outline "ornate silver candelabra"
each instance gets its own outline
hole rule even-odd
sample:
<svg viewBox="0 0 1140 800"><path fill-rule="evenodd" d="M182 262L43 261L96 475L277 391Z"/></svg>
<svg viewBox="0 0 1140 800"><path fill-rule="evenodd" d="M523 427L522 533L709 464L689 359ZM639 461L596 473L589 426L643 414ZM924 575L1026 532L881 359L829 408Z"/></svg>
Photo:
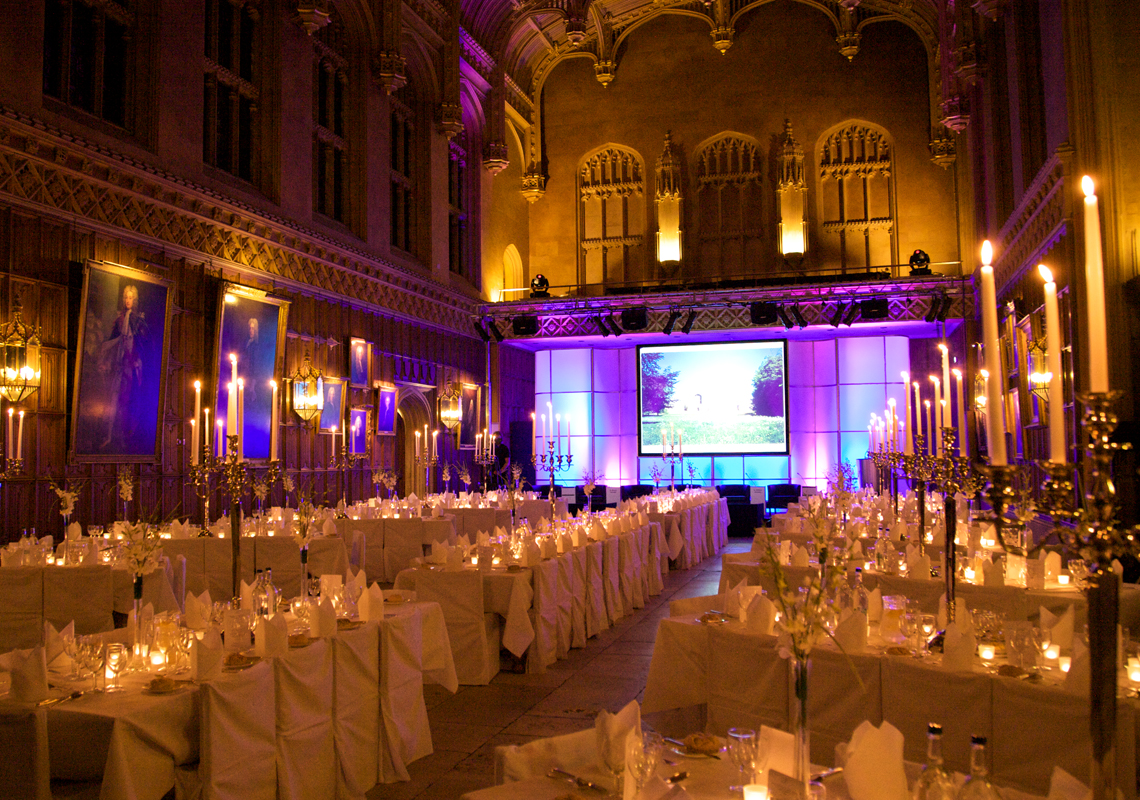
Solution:
<svg viewBox="0 0 1140 800"><path fill-rule="evenodd" d="M556 473L563 472L569 469L572 464L572 456L568 454L555 453L555 441L547 439L547 453L531 455L532 466L537 470L540 465L542 469L548 470L550 478L549 489L549 498L551 509L551 525L556 518L556 500L554 490Z"/></svg>

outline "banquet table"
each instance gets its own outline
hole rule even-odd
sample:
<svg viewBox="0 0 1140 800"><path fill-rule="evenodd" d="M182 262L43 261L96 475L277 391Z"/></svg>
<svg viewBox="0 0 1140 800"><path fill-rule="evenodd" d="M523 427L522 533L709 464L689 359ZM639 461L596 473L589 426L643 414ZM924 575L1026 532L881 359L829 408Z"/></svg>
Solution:
<svg viewBox="0 0 1140 800"><path fill-rule="evenodd" d="M456 518L448 513L439 517L396 517L353 519L340 519L336 521L337 530L350 550L355 547L357 534L364 536L363 557L357 566L364 569L370 581L386 583L392 583L399 572L411 565L413 559L424 555L424 548L435 542L455 543L457 537Z"/></svg>
<svg viewBox="0 0 1140 800"><path fill-rule="evenodd" d="M957 581L955 594L968 608L1003 612L1011 619L1027 619L1036 615L1041 607L1059 614L1071 607L1075 610L1075 624L1082 625L1087 618L1087 601L1083 592L1073 587L1064 587L1054 584L1046 584L1046 589L1032 590L1016 586L986 586ZM923 613L936 613L945 590L945 580L915 578L864 571L863 582L868 591L878 588L882 596L901 595L918 601ZM730 557L726 555L723 560L720 588L721 593L745 580L747 585L761 585L769 594L774 590L774 584L760 562L753 559L744 560L739 556ZM1121 625L1133 631L1140 630L1140 585L1122 584L1120 592L1119 619ZM798 585L816 568L784 566L784 570L793 585Z"/></svg>
<svg viewBox="0 0 1140 800"><path fill-rule="evenodd" d="M474 542L479 533L493 534L497 527L509 531L511 524L511 517L510 510L506 508L482 508L455 507L447 509L447 513L454 516L457 535L467 535L470 541Z"/></svg>
<svg viewBox="0 0 1140 800"><path fill-rule="evenodd" d="M925 755L925 727L932 720L944 724L944 754L948 768L967 771L970 734L990 736L993 780L1022 790L1045 794L1054 764L1077 776L1089 775L1088 698L1068 690L1051 675L1037 685L988 672L978 659L972 672L949 672L940 667L941 656L916 657L888 655L874 646L862 654L847 655L826 644L815 649L810 662L809 719L813 762L831 764L836 743L846 741L861 721L891 722L906 736L905 758L921 762ZM775 637L749 632L736 620L722 625L704 625L692 616L664 618L659 625L644 696L644 714L701 705L707 707L708 731L722 735L730 726L763 724L788 730L791 721L790 662L778 655ZM1118 783L1128 798L1136 797L1137 700L1121 698L1118 702L1117 757Z"/></svg>
<svg viewBox="0 0 1140 800"><path fill-rule="evenodd" d="M279 659L265 659L253 665L247 673L226 673L211 683L224 691L225 685L255 671L268 671L248 705L277 714L277 775L301 775L324 781L327 789L345 780L344 769L358 773L346 796L358 797L377 783L408 779L407 764L434 751L422 692L424 679L456 691L454 664L440 607L434 603L413 602L386 606L385 619L340 632L335 638L314 640L307 648L291 649L286 661L325 663L306 695L287 692L289 671ZM150 675L125 677L126 692L88 694L47 708L47 733L52 777L75 781L100 781L102 800L160 800L176 783L191 788L204 779L197 764L208 732L200 716L202 686L187 682L170 694L155 695L142 691ZM281 736L290 726L281 720L303 714L329 730L327 747L281 747ZM248 743L250 755L258 750L252 731L228 731L236 739L237 757ZM367 754L339 767L328 760L336 737L336 751ZM360 691L359 675L343 667L355 660L363 665L367 683L375 683L371 690ZM337 687L352 677L353 692L340 691L353 702L337 705ZM374 697L374 707L361 706L361 697ZM332 699L331 704L307 702L320 697ZM343 649L354 651L347 660L340 655ZM0 742L6 750L13 744Z"/></svg>
<svg viewBox="0 0 1140 800"><path fill-rule="evenodd" d="M535 499L527 499L520 501L516 510L516 520L527 519L532 526L540 519L550 520L551 514L550 500L537 498ZM568 505L566 501L559 498L555 502L556 515L560 518L565 517L568 513Z"/></svg>

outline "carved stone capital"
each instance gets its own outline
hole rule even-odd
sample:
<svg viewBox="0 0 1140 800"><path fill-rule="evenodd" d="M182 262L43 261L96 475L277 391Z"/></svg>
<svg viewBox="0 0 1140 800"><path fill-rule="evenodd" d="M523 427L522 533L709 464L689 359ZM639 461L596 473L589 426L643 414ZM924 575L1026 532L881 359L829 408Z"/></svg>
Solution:
<svg viewBox="0 0 1140 800"><path fill-rule="evenodd" d="M545 193L545 188L546 176L542 174L533 162L522 177L521 185L521 192L529 203L533 203L542 198Z"/></svg>
<svg viewBox="0 0 1140 800"><path fill-rule="evenodd" d="M839 5L848 11L853 11L860 4L861 0L839 0Z"/></svg>
<svg viewBox="0 0 1140 800"><path fill-rule="evenodd" d="M464 131L464 127L462 120L462 107L456 103L442 103L439 108L439 115L438 130L443 133L449 141Z"/></svg>
<svg viewBox="0 0 1140 800"><path fill-rule="evenodd" d="M954 50L954 67L955 73L965 86L969 87L976 83L980 78L983 70L978 57L977 46L974 42L961 45Z"/></svg>
<svg viewBox="0 0 1140 800"><path fill-rule="evenodd" d="M861 41L861 34L854 31L850 31L839 34L836 38L840 54L847 58L850 62L858 54Z"/></svg>
<svg viewBox="0 0 1140 800"><path fill-rule="evenodd" d="M493 174L497 174L506 168L509 164L509 153L506 143L499 141L492 141L487 144L483 164Z"/></svg>
<svg viewBox="0 0 1140 800"><path fill-rule="evenodd" d="M373 57L372 69L373 77L384 89L389 96L407 83L406 71L406 60L396 52L386 51Z"/></svg>
<svg viewBox="0 0 1140 800"><path fill-rule="evenodd" d="M331 15L325 8L322 0L316 0L312 2L299 2L296 11L296 19L309 35L314 34L331 23Z"/></svg>
<svg viewBox="0 0 1140 800"><path fill-rule="evenodd" d="M950 137L940 136L931 141L929 145L932 161L939 166L946 169L956 161L956 148L954 140Z"/></svg>
<svg viewBox="0 0 1140 800"><path fill-rule="evenodd" d="M711 34L715 48L723 54L732 46L734 39L734 28L730 25L715 27Z"/></svg>
<svg viewBox="0 0 1140 800"><path fill-rule="evenodd" d="M611 60L600 60L595 63L594 68L597 80L605 88L614 80L616 72L616 63Z"/></svg>
<svg viewBox="0 0 1140 800"><path fill-rule="evenodd" d="M991 20L996 20L1001 14L1009 0L974 0L973 7L977 12Z"/></svg>
<svg viewBox="0 0 1140 800"><path fill-rule="evenodd" d="M577 49L585 39L587 34L587 24L584 18L571 17L566 19L565 26L565 32L568 40L572 48Z"/></svg>
<svg viewBox="0 0 1140 800"><path fill-rule="evenodd" d="M944 126L956 133L961 133L969 124L969 104L967 98L960 95L954 95L943 100L940 104L942 115L940 120Z"/></svg>

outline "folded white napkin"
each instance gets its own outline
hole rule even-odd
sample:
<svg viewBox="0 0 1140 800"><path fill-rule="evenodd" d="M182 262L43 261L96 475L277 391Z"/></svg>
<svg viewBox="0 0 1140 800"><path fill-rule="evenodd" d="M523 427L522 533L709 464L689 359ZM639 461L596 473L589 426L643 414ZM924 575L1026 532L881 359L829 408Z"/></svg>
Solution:
<svg viewBox="0 0 1140 800"><path fill-rule="evenodd" d="M558 544L554 535L540 537L540 546L541 554L543 559L551 558L557 555L558 551Z"/></svg>
<svg viewBox="0 0 1140 800"><path fill-rule="evenodd" d="M262 657L275 657L288 655L288 633L286 621L283 614L275 614L271 618L259 617L256 624L254 650L255 654Z"/></svg>
<svg viewBox="0 0 1140 800"><path fill-rule="evenodd" d="M854 611L848 610L837 626L834 635L835 642L848 654L857 654L865 652L867 644L868 626L867 617L860 611Z"/></svg>
<svg viewBox="0 0 1140 800"><path fill-rule="evenodd" d="M221 675L224 658L224 654L221 638L216 629L210 628L201 640L195 639L191 646L191 678L196 681L217 679Z"/></svg>
<svg viewBox="0 0 1140 800"><path fill-rule="evenodd" d="M915 556L913 560L908 559L908 576L912 578L921 579L930 579L931 575L931 560L929 556L925 555Z"/></svg>
<svg viewBox="0 0 1140 800"><path fill-rule="evenodd" d="M594 520L591 525L589 531L589 538L594 541L603 541L607 536L607 530L602 526L598 520Z"/></svg>
<svg viewBox="0 0 1140 800"><path fill-rule="evenodd" d="M485 532L478 532L476 536L476 546L479 547L489 546L491 541L491 536Z"/></svg>
<svg viewBox="0 0 1140 800"><path fill-rule="evenodd" d="M1089 787L1060 767L1055 766L1052 773L1047 800L1085 800L1092 795Z"/></svg>
<svg viewBox="0 0 1140 800"><path fill-rule="evenodd" d="M1066 690L1074 693L1088 695L1090 688L1090 659L1088 649L1079 639L1074 639L1073 644L1070 668L1065 677L1064 684Z"/></svg>
<svg viewBox="0 0 1140 800"><path fill-rule="evenodd" d="M46 653L44 646L37 646L28 650L14 650L0 657L0 670L9 672L11 676L11 685L8 697L12 700L24 703L36 703L47 698L48 687Z"/></svg>
<svg viewBox="0 0 1140 800"><path fill-rule="evenodd" d="M524 552L523 565L529 567L538 565L542 561L542 556L540 548L535 538L529 537L525 545Z"/></svg>
<svg viewBox="0 0 1140 800"><path fill-rule="evenodd" d="M325 536L335 536L337 532L335 520L331 519L326 519L322 526L322 534Z"/></svg>
<svg viewBox="0 0 1140 800"><path fill-rule="evenodd" d="M883 608L882 604L881 593L880 587L877 587L868 593L868 618L870 622L880 622Z"/></svg>
<svg viewBox="0 0 1140 800"><path fill-rule="evenodd" d="M1050 632L1050 642L1057 645L1063 650L1068 650L1073 647L1074 607L1069 605L1060 615L1054 614L1041 605L1039 613L1039 624L1041 628Z"/></svg>
<svg viewBox="0 0 1140 800"><path fill-rule="evenodd" d="M942 665L944 669L960 672L969 672L973 670L973 664L977 646L972 624L955 621L947 626L944 636Z"/></svg>
<svg viewBox="0 0 1140 800"><path fill-rule="evenodd" d="M903 746L904 738L900 731L885 720L879 728L865 720L855 729L847 746L847 755L843 772L850 797L854 800L906 800L909 796L903 762Z"/></svg>
<svg viewBox="0 0 1140 800"><path fill-rule="evenodd" d="M432 542L431 547L431 551L426 557L426 562L430 564L441 565L446 564L449 547L445 542Z"/></svg>
<svg viewBox="0 0 1140 800"><path fill-rule="evenodd" d="M988 587L1000 587L1005 585L1005 578L1003 566L1001 562L995 562L985 559L982 563L982 569L984 581L984 585Z"/></svg>
<svg viewBox="0 0 1140 800"><path fill-rule="evenodd" d="M798 567L807 567L809 564L809 556L806 547L796 547L792 555L791 562L791 566Z"/></svg>
<svg viewBox="0 0 1140 800"><path fill-rule="evenodd" d="M348 568L348 575L345 584L345 596L355 602L367 585L367 578L364 570L354 571L350 564Z"/></svg>
<svg viewBox="0 0 1140 800"><path fill-rule="evenodd" d="M1054 582L1057 580L1061 567L1061 557L1059 553L1042 551L1038 557L1044 562L1045 568L1045 577L1046 581Z"/></svg>
<svg viewBox="0 0 1140 800"><path fill-rule="evenodd" d="M81 528L79 522L72 522L67 527L65 535L68 541L77 541L81 538L82 534Z"/></svg>
<svg viewBox="0 0 1140 800"><path fill-rule="evenodd" d="M506 537L509 533L500 526L496 526L493 533L494 537L498 538L501 537ZM485 534L480 534L481 537Z"/></svg>
<svg viewBox="0 0 1140 800"><path fill-rule="evenodd" d="M446 557L445 571L452 572L458 572L463 570L465 554L461 547L457 546L449 549L448 553Z"/></svg>
<svg viewBox="0 0 1140 800"><path fill-rule="evenodd" d="M889 534L891 541L897 542L902 540L906 536L907 528L905 521L899 519L890 527Z"/></svg>
<svg viewBox="0 0 1140 800"><path fill-rule="evenodd" d="M227 608L223 618L225 652L237 652L249 649L252 645L251 632L246 621L240 617L236 611Z"/></svg>
<svg viewBox="0 0 1140 800"><path fill-rule="evenodd" d="M361 594L357 604L358 618L363 621L382 621L384 613L384 599L383 592L377 583L373 583Z"/></svg>
<svg viewBox="0 0 1140 800"><path fill-rule="evenodd" d="M768 752L768 770L779 772L789 777L794 775L795 751L795 738L791 733L761 725L760 738L764 748L764 752Z"/></svg>
<svg viewBox="0 0 1140 800"><path fill-rule="evenodd" d="M411 493L406 499L409 504L413 504L419 501L419 499L415 493Z"/></svg>
<svg viewBox="0 0 1140 800"><path fill-rule="evenodd" d="M335 611L330 600L326 598L314 609L310 609L310 637L314 638L335 637L337 633L337 624Z"/></svg>
<svg viewBox="0 0 1140 800"><path fill-rule="evenodd" d="M328 573L320 576L319 583L322 597L330 597L337 592L341 590L344 584L343 576L338 573Z"/></svg>
<svg viewBox="0 0 1140 800"><path fill-rule="evenodd" d="M747 630L766 635L772 635L775 621L776 608L774 604L758 590L751 597L746 605L742 607L741 618ZM755 589L759 590L759 587L749 587Z"/></svg>
<svg viewBox="0 0 1140 800"><path fill-rule="evenodd" d="M1121 563L1118 559L1112 559L1111 565L1113 572L1119 577L1123 577L1123 567Z"/></svg>
<svg viewBox="0 0 1140 800"><path fill-rule="evenodd" d="M465 532L457 537L457 546L461 548L465 555L470 551L472 546L468 536Z"/></svg>
<svg viewBox="0 0 1140 800"><path fill-rule="evenodd" d="M243 610L254 611L253 597L252 592L252 585L242 580L240 587L240 605Z"/></svg>
<svg viewBox="0 0 1140 800"><path fill-rule="evenodd" d="M431 512L431 518L437 518L442 517L443 513L442 508L438 505L433 505Z"/></svg>
<svg viewBox="0 0 1140 800"><path fill-rule="evenodd" d="M741 595L742 591L747 585L747 579L745 578L731 588L725 595L725 603L724 610L727 615L735 617L740 617L741 613Z"/></svg>
<svg viewBox="0 0 1140 800"><path fill-rule="evenodd" d="M595 725L596 746L599 759L604 763L624 763L627 738L633 732L640 733L640 707L637 701L633 699L615 715L603 709L596 718Z"/></svg>
<svg viewBox="0 0 1140 800"><path fill-rule="evenodd" d="M191 591L187 593L185 601L185 622L187 627L196 630L204 629L208 626L210 614L212 607L212 602L208 589L197 598Z"/></svg>
<svg viewBox="0 0 1140 800"><path fill-rule="evenodd" d="M74 621L69 622L61 631L57 631L50 621L44 620L44 637L45 659L49 667L59 669L65 667L70 668L72 661L66 654L66 639L74 639Z"/></svg>
<svg viewBox="0 0 1140 800"><path fill-rule="evenodd" d="M99 563L99 544L97 540L93 539L89 539L83 549L80 561L80 563L86 565Z"/></svg>

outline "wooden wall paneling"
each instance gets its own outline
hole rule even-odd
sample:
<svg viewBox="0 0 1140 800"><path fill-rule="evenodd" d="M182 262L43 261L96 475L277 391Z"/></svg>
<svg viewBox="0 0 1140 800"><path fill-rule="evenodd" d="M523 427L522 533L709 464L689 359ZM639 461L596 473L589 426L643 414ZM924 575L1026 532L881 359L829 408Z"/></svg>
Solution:
<svg viewBox="0 0 1140 800"><path fill-rule="evenodd" d="M33 406L38 413L57 414L65 414L67 406L67 350L55 347L43 347L41 351L41 385L32 400Z"/></svg>

